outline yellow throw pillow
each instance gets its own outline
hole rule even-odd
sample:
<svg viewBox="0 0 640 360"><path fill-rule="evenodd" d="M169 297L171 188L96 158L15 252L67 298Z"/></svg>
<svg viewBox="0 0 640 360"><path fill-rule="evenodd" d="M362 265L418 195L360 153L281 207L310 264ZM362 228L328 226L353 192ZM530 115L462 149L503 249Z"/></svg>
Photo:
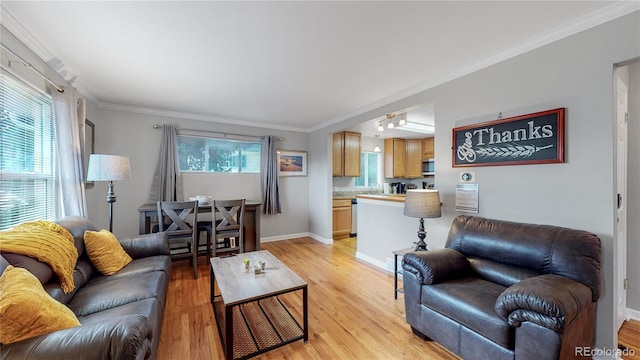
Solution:
<svg viewBox="0 0 640 360"><path fill-rule="evenodd" d="M27 270L9 265L0 277L0 323L2 327L0 334L0 343L7 344L56 331L81 325L74 313L67 307L50 296L36 277Z"/></svg>
<svg viewBox="0 0 640 360"><path fill-rule="evenodd" d="M113 234L107 230L104 229L98 232L87 230L84 235L85 249L93 265L104 275L111 275L115 273L131 262L132 258L126 253L119 242Z"/></svg>

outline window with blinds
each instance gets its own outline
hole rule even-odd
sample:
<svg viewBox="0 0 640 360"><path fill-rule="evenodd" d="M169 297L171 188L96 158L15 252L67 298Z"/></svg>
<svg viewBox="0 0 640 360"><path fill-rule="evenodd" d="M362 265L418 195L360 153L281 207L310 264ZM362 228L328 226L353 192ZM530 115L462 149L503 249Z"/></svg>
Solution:
<svg viewBox="0 0 640 360"><path fill-rule="evenodd" d="M6 229L25 221L54 219L56 214L55 191L55 165L53 112L51 99L4 72L0 72L0 230Z"/></svg>

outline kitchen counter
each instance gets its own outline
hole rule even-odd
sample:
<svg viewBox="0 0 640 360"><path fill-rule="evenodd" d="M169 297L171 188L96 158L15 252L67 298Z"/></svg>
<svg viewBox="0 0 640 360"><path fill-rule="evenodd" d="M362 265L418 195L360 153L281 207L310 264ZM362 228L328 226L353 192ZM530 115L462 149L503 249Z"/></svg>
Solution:
<svg viewBox="0 0 640 360"><path fill-rule="evenodd" d="M357 219L358 229L356 249L356 258L382 269L393 272L393 251L414 246L413 242L417 240L417 232L419 225L419 219L403 215L405 198L405 194L383 195L357 195L358 202Z"/></svg>
<svg viewBox="0 0 640 360"><path fill-rule="evenodd" d="M334 191L332 195L332 198L337 200L344 199L353 199L360 195L381 195L381 192L379 192L368 190L355 190L351 191Z"/></svg>
<svg viewBox="0 0 640 360"><path fill-rule="evenodd" d="M353 195L351 196L343 195L345 196L333 196L332 200L349 200L357 197Z"/></svg>
<svg viewBox="0 0 640 360"><path fill-rule="evenodd" d="M364 194L360 195L357 195L356 198L361 199L377 200L384 201L389 201L405 203L406 194L396 194L392 195L378 194Z"/></svg>

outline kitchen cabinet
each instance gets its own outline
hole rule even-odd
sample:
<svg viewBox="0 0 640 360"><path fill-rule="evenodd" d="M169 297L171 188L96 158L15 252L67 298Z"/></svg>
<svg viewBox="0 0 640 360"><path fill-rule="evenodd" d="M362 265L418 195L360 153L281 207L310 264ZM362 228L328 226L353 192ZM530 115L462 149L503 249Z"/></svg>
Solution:
<svg viewBox="0 0 640 360"><path fill-rule="evenodd" d="M349 237L351 230L351 199L333 199L333 239L340 239Z"/></svg>
<svg viewBox="0 0 640 360"><path fill-rule="evenodd" d="M422 139L422 161L426 161L426 160L435 158L434 137L429 137L431 138L426 138Z"/></svg>
<svg viewBox="0 0 640 360"><path fill-rule="evenodd" d="M406 178L422 178L422 139L408 139L406 142Z"/></svg>
<svg viewBox="0 0 640 360"><path fill-rule="evenodd" d="M406 140L398 138L387 138L384 142L384 174L385 178L404 178L406 175Z"/></svg>
<svg viewBox="0 0 640 360"><path fill-rule="evenodd" d="M417 139L385 138L384 159L384 174L385 178L422 178L422 139Z"/></svg>
<svg viewBox="0 0 640 360"><path fill-rule="evenodd" d="M353 132L342 132L333 134L333 172L333 176L338 177L359 177L361 169L360 158L361 160L361 134Z"/></svg>

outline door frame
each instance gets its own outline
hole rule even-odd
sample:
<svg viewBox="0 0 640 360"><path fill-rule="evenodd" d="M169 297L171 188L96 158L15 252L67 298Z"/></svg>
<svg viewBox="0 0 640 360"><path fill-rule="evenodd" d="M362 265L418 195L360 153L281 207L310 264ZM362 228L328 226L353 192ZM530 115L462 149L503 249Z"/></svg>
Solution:
<svg viewBox="0 0 640 360"><path fill-rule="evenodd" d="M614 92L615 130L614 141L615 163L615 186L614 213L615 227L614 236L615 240L614 291L614 318L616 333L628 317L626 299L627 293L625 284L627 276L627 179L628 137L627 133L628 113L628 74L624 80L622 68L628 69L628 65L614 69Z"/></svg>

